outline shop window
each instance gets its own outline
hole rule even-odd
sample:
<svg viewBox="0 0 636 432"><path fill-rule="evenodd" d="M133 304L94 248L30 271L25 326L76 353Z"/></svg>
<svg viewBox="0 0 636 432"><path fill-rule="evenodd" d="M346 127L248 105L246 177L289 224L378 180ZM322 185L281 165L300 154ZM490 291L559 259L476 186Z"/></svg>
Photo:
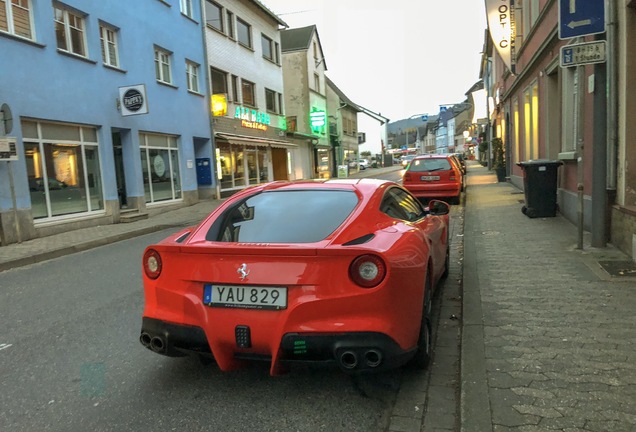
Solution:
<svg viewBox="0 0 636 432"><path fill-rule="evenodd" d="M145 198L146 203L154 203L163 201L180 199L182 196L180 181L180 172L177 141L175 137L166 135L140 133L140 146L142 166L142 175L144 184Z"/></svg>
<svg viewBox="0 0 636 432"><path fill-rule="evenodd" d="M22 126L25 133L25 156L31 201L31 209L34 219L48 219L61 216L103 210L103 192L96 132L93 128L57 124L30 122L23 122Z"/></svg>

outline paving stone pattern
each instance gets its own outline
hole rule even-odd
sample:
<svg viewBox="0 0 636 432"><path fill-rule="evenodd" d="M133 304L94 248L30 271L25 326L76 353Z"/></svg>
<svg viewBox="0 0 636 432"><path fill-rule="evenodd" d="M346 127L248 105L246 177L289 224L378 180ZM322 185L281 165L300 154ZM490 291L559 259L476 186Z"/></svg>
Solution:
<svg viewBox="0 0 636 432"><path fill-rule="evenodd" d="M636 431L636 281L632 278L616 279L599 277L597 270L589 264L593 248L577 249L577 228L561 217L530 219L522 214L518 191L508 183L488 183L468 186L465 217L466 265L464 272L464 293L470 301L464 303L464 313L470 317L464 324L462 355L462 431L530 432L541 431ZM466 338L470 335L475 340L483 339L483 351ZM480 404L480 410L473 409L465 403ZM472 165L475 176L480 169ZM476 349L467 350L471 343ZM485 395L489 400L479 402Z"/></svg>

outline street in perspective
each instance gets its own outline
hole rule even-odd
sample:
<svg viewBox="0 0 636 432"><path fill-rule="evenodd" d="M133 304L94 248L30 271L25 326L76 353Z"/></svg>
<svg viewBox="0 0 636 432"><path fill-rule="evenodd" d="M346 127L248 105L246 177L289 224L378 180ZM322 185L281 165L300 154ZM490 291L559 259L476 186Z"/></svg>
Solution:
<svg viewBox="0 0 636 432"><path fill-rule="evenodd" d="M619 261L623 256L616 250L575 249L576 228L561 218L529 219L521 213L523 194L476 163L469 163L463 202L451 209L451 270L433 301L433 359L427 371L406 367L383 373L348 376L337 369L298 367L281 376L269 377L268 366L257 363L235 372L221 373L215 365L192 358L164 358L147 351L138 341L143 298L139 260L144 247L180 229L198 209L203 214L219 202L198 203L190 214L177 210L129 225L141 224L127 234L104 231L101 240L86 233L86 251L72 254L63 236L43 246L36 240L2 249L35 257L57 249L67 251L61 256L31 265L14 259L15 268L0 272L2 335L2 430L154 430L161 428L180 430L356 430L365 431L474 430L632 430L634 426L634 319L630 317L634 276L610 276L598 262ZM400 175L399 167L364 174L390 178ZM1 257L7 267L12 261L6 253ZM511 259L514 251L523 251L518 259ZM147 233L152 224L158 232Z"/></svg>
<svg viewBox="0 0 636 432"><path fill-rule="evenodd" d="M0 7L0 201L0 432L222 431L227 432L632 432L636 430L636 153L631 137L636 135L636 43L636 0L498 0L438 2L359 0L164 0L91 2L84 0L0 0Z"/></svg>

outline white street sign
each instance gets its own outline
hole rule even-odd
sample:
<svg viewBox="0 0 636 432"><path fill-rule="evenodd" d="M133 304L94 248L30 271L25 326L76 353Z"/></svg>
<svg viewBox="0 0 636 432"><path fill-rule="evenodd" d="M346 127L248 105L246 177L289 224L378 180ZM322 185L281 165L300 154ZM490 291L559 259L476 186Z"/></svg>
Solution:
<svg viewBox="0 0 636 432"><path fill-rule="evenodd" d="M589 64L600 63L604 63L606 60L606 41L598 41L581 43L568 45L561 47L560 64L561 67L570 67Z"/></svg>

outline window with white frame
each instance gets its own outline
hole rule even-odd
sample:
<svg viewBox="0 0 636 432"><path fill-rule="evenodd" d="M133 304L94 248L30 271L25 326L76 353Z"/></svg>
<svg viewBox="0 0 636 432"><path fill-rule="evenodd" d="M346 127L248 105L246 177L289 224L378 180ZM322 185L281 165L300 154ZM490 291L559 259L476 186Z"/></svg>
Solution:
<svg viewBox="0 0 636 432"><path fill-rule="evenodd" d="M118 32L113 28L104 24L100 24L100 37L102 56L102 60L104 64L114 67L119 67L118 49L117 36Z"/></svg>
<svg viewBox="0 0 636 432"><path fill-rule="evenodd" d="M149 204L163 201L180 199L182 196L180 176L179 151L176 137L168 135L144 133L139 133L139 139L145 200Z"/></svg>
<svg viewBox="0 0 636 432"><path fill-rule="evenodd" d="M251 26L240 18L236 18L237 34L237 39L239 43L251 49L252 45Z"/></svg>
<svg viewBox="0 0 636 432"><path fill-rule="evenodd" d="M59 50L75 54L84 57L88 57L85 30L85 23L84 18L75 12L64 8L56 4L54 7L55 27L57 43L57 47Z"/></svg>
<svg viewBox="0 0 636 432"><path fill-rule="evenodd" d="M242 100L243 104L252 107L256 107L255 92L255 84L247 80L241 79L241 84Z"/></svg>
<svg viewBox="0 0 636 432"><path fill-rule="evenodd" d="M211 27L221 32L224 32L223 17L223 8L218 4L210 0L207 0L205 4L206 24Z"/></svg>
<svg viewBox="0 0 636 432"><path fill-rule="evenodd" d="M97 131L94 127L57 123L49 123L23 120L21 124L23 136L26 167L29 185L32 217L37 221L44 221L48 219L104 210L103 189L99 155Z"/></svg>
<svg viewBox="0 0 636 432"><path fill-rule="evenodd" d="M319 75L315 73L314 76L314 90L319 93L320 93L320 79Z"/></svg>
<svg viewBox="0 0 636 432"><path fill-rule="evenodd" d="M180 9L182 14L190 18L193 18L193 13L192 0L180 0Z"/></svg>
<svg viewBox="0 0 636 432"><path fill-rule="evenodd" d="M30 0L0 0L0 31L12 34L16 36L23 37L34 41L33 24L33 14Z"/></svg>
<svg viewBox="0 0 636 432"><path fill-rule="evenodd" d="M171 53L167 51L157 47L155 47L155 65L156 77L157 81L168 84L172 84L171 71Z"/></svg>
<svg viewBox="0 0 636 432"><path fill-rule="evenodd" d="M191 61L186 60L186 72L187 84L188 90L192 92L199 93L199 65Z"/></svg>

